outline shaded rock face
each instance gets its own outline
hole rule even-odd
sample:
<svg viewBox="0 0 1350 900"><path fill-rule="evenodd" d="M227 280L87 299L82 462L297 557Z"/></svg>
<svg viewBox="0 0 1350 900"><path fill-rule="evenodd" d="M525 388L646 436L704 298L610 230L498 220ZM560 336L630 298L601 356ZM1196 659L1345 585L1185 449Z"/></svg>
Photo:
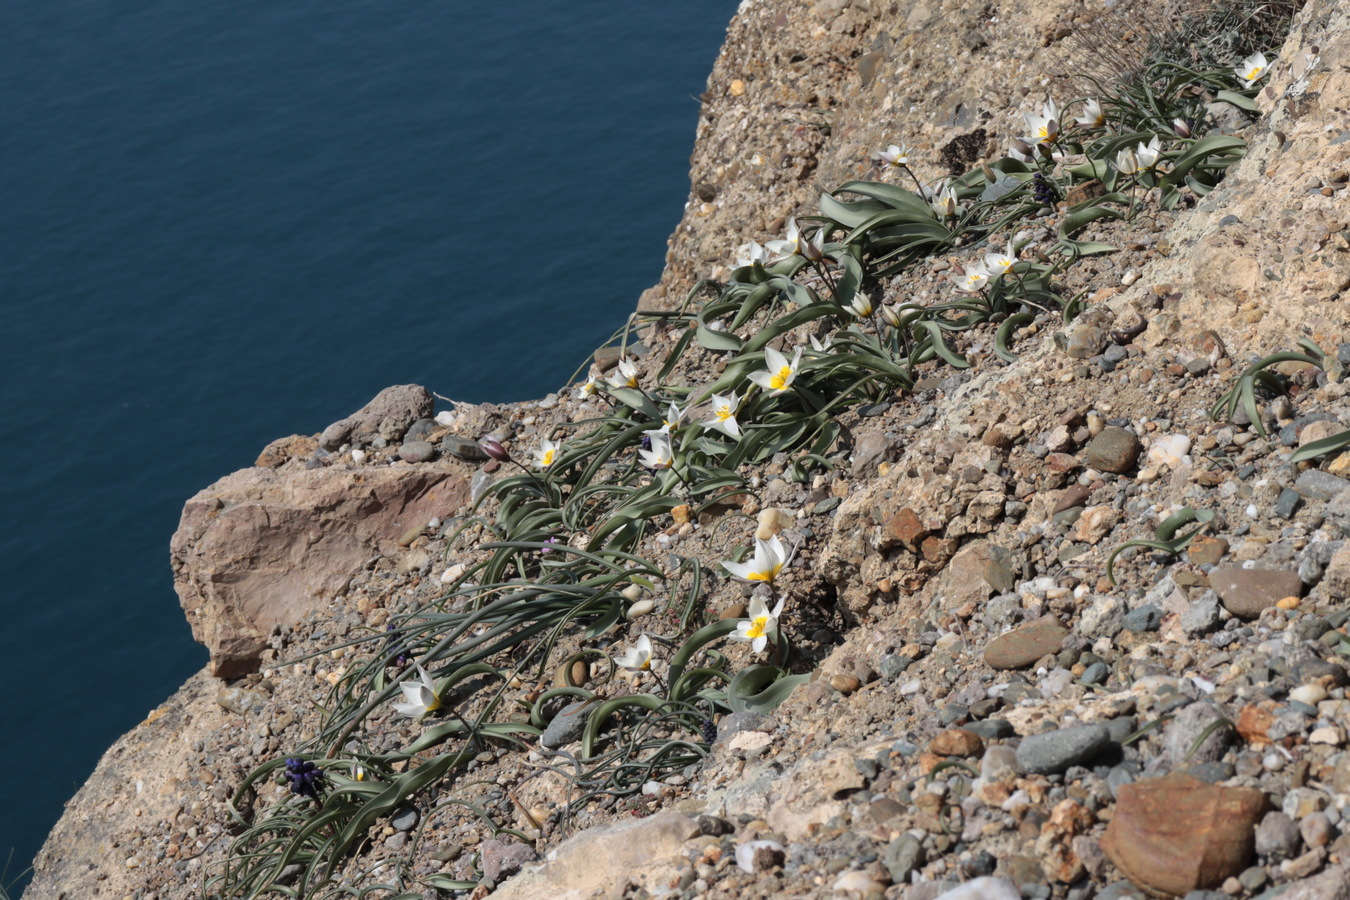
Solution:
<svg viewBox="0 0 1350 900"><path fill-rule="evenodd" d="M219 678L234 678L255 671L272 628L292 624L341 593L374 553L396 553L398 537L410 527L453 512L469 500L468 478L456 469L432 466L284 471L259 468L241 470L213 484L187 502L170 548L175 587L196 639L206 645L211 655L211 672Z"/></svg>

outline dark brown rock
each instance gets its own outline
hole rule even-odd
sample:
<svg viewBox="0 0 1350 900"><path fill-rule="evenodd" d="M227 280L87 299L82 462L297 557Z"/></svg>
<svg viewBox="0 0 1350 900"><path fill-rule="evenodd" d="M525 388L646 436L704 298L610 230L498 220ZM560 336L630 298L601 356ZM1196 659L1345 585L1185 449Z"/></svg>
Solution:
<svg viewBox="0 0 1350 900"><path fill-rule="evenodd" d="M1273 606L1284 597L1301 596L1303 588L1301 580L1295 571L1256 568L1245 569L1238 565L1224 565L1215 568L1209 575L1210 586L1215 590L1224 606L1233 615L1248 619L1256 618L1266 609Z"/></svg>
<svg viewBox="0 0 1350 900"><path fill-rule="evenodd" d="M1083 452L1083 460L1086 465L1105 472L1121 474L1129 471L1133 468L1141 450L1140 439L1131 431L1122 427L1111 426L1104 429L1088 443Z"/></svg>
<svg viewBox="0 0 1350 900"><path fill-rule="evenodd" d="M1117 868L1138 886L1155 896L1181 896L1193 890L1214 888L1241 872L1253 857L1255 828L1267 807L1265 796L1255 788L1214 786L1188 775L1176 773L1163 778L1142 780L1121 787L1114 816L1100 844Z"/></svg>
<svg viewBox="0 0 1350 900"><path fill-rule="evenodd" d="M1053 616L1047 616L1029 622L995 638L987 645L984 656L986 663L993 668L1002 670L1022 668L1030 665L1044 656L1058 651L1064 639L1070 633Z"/></svg>

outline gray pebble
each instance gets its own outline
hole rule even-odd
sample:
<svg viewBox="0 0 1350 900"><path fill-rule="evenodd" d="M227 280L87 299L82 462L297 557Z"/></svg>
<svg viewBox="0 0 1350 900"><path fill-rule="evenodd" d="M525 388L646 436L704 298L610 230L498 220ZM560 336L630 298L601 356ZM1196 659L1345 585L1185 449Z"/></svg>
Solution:
<svg viewBox="0 0 1350 900"><path fill-rule="evenodd" d="M1111 741L1118 744L1123 744L1138 728L1136 716L1119 716L1105 722Z"/></svg>
<svg viewBox="0 0 1350 900"><path fill-rule="evenodd" d="M1221 625L1221 615L1218 595L1212 590L1205 590L1201 596L1191 601L1181 617L1180 622L1183 630L1189 635L1202 635L1211 633Z"/></svg>
<svg viewBox="0 0 1350 900"><path fill-rule="evenodd" d="M1213 703L1191 703L1180 711L1168 725L1164 736L1165 754L1172 767L1211 762L1221 759L1235 738L1231 727L1219 723L1228 717ZM1205 739L1197 745L1203 734Z"/></svg>
<svg viewBox="0 0 1350 900"><path fill-rule="evenodd" d="M556 749L580 738L588 719L585 708L590 705L589 701L579 700L566 705L549 723L540 739L541 745L546 748Z"/></svg>
<svg viewBox="0 0 1350 900"><path fill-rule="evenodd" d="M1008 738L1015 733L1012 724L1005 720L993 718L971 722L964 726L968 730L974 732L986 741Z"/></svg>
<svg viewBox="0 0 1350 900"><path fill-rule="evenodd" d="M904 884L909 881L910 874L922 866L925 861L925 853L922 843L910 833L906 832L893 840L887 845L882 854L882 861L888 870L894 883Z"/></svg>
<svg viewBox="0 0 1350 900"><path fill-rule="evenodd" d="M1104 683L1109 675L1109 667L1104 663L1100 662L1096 662L1086 668L1080 678L1082 684L1093 685Z"/></svg>
<svg viewBox="0 0 1350 900"><path fill-rule="evenodd" d="M1143 632L1156 631L1160 626L1162 615L1162 610L1154 604L1147 604L1132 610L1123 617L1122 624L1124 629L1133 632Z"/></svg>
<svg viewBox="0 0 1350 900"><path fill-rule="evenodd" d="M746 711L733 713L722 718L718 723L717 736L717 741L725 741L737 733L748 731L764 730L764 726L770 722L769 718L760 714Z"/></svg>
<svg viewBox="0 0 1350 900"><path fill-rule="evenodd" d="M1294 516L1303 503L1303 498L1297 491L1285 487L1278 496L1274 508L1275 514L1283 519L1288 520Z"/></svg>
<svg viewBox="0 0 1350 900"><path fill-rule="evenodd" d="M414 808L409 807L400 810L391 818L390 824L396 831L403 832L409 831L418 823L418 811Z"/></svg>
<svg viewBox="0 0 1350 900"><path fill-rule="evenodd" d="M1300 850L1302 838L1297 825L1289 816L1279 811L1271 811L1265 815L1255 832L1255 843L1257 854L1275 860L1294 858Z"/></svg>
<svg viewBox="0 0 1350 900"><path fill-rule="evenodd" d="M413 463L427 462L435 458L436 448L430 442L419 440L406 441L400 446L399 453L400 458L406 462Z"/></svg>
<svg viewBox="0 0 1350 900"><path fill-rule="evenodd" d="M1024 738L1017 749L1016 756L1024 771L1034 774L1053 774L1062 772L1070 766L1088 762L1110 744L1110 734L1103 724L1090 724L1065 728Z"/></svg>
<svg viewBox="0 0 1350 900"><path fill-rule="evenodd" d="M893 654L886 654L879 661L877 667L879 673L885 680L893 680L906 670L912 662L909 658Z"/></svg>
<svg viewBox="0 0 1350 900"><path fill-rule="evenodd" d="M407 432L404 436L404 441L425 441L431 432L436 426L435 420L425 417L417 420L410 426Z"/></svg>
<svg viewBox="0 0 1350 900"><path fill-rule="evenodd" d="M1259 890L1265 886L1269 879L1263 867L1257 866L1253 866L1243 871L1238 877L1239 882L1246 891L1253 892Z"/></svg>

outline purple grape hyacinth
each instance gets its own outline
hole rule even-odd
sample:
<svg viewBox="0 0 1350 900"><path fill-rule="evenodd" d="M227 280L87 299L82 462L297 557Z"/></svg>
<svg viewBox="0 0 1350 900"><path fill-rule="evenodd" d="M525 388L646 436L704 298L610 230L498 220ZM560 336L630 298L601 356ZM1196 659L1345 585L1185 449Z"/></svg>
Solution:
<svg viewBox="0 0 1350 900"><path fill-rule="evenodd" d="M312 761L289 757L286 761L284 776L289 783L289 789L294 794L318 800L320 792L324 786L325 777L322 769L315 765Z"/></svg>

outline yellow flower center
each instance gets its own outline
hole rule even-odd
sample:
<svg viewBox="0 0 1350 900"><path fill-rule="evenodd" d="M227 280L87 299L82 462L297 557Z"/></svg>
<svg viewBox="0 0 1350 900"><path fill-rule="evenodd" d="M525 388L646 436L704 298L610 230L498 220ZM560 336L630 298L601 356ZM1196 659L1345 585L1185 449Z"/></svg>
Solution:
<svg viewBox="0 0 1350 900"><path fill-rule="evenodd" d="M716 408L715 415L719 420L724 421L732 417L732 413L729 405L725 404Z"/></svg>
<svg viewBox="0 0 1350 900"><path fill-rule="evenodd" d="M426 707L426 712L429 713L438 710L441 706L441 699L436 695Z"/></svg>
<svg viewBox="0 0 1350 900"><path fill-rule="evenodd" d="M747 637L753 639L766 635L769 618L767 615L753 619L749 628L746 633Z"/></svg>
<svg viewBox="0 0 1350 900"><path fill-rule="evenodd" d="M1264 71L1264 67L1260 66L1253 66L1248 70L1248 74L1245 76L1245 80L1249 81L1253 81L1260 77L1261 73Z"/></svg>
<svg viewBox="0 0 1350 900"><path fill-rule="evenodd" d="M793 374L791 366L783 366L783 367L771 377L770 382L771 387L775 390L784 390L789 384Z"/></svg>
<svg viewBox="0 0 1350 900"><path fill-rule="evenodd" d="M540 463L542 467L547 467L551 465L556 451L552 449L545 450L541 458Z"/></svg>

